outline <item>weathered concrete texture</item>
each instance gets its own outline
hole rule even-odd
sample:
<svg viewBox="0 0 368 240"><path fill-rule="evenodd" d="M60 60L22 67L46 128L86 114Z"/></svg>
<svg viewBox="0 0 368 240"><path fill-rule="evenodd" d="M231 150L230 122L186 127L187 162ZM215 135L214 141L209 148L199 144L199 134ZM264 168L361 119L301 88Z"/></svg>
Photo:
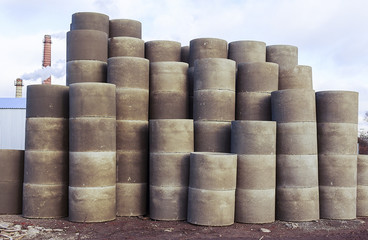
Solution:
<svg viewBox="0 0 368 240"><path fill-rule="evenodd" d="M26 116L27 118L36 117L41 117L64 118L68 118L69 114L69 87L58 85L53 85L44 84L40 85L31 85L27 86L27 97Z"/></svg>
<svg viewBox="0 0 368 240"><path fill-rule="evenodd" d="M195 62L194 67L194 91L199 90L224 90L235 91L236 85L236 65L235 61L227 59L219 58L206 58L204 59L199 59Z"/></svg>
<svg viewBox="0 0 368 240"><path fill-rule="evenodd" d="M265 62L266 60L266 43L259 41L254 41L244 40L242 41L238 41L230 42L228 46L228 58L233 60L237 62L237 64L243 63L256 62Z"/></svg>
<svg viewBox="0 0 368 240"><path fill-rule="evenodd" d="M0 214L21 214L22 210L22 194L24 162L24 150L20 150L0 149L0 187L1 191L0 198Z"/></svg>
<svg viewBox="0 0 368 240"><path fill-rule="evenodd" d="M319 219L319 187L301 188L290 188L276 187L276 218L283 221L310 221Z"/></svg>
<svg viewBox="0 0 368 240"><path fill-rule="evenodd" d="M357 210L357 217L364 217L368 216L368 186L364 185L358 185L357 188L357 206L356 204Z"/></svg>
<svg viewBox="0 0 368 240"><path fill-rule="evenodd" d="M187 119L189 115L188 92L188 80L187 78L188 64L180 62L154 62L150 64L150 119Z"/></svg>
<svg viewBox="0 0 368 240"><path fill-rule="evenodd" d="M135 57L144 58L145 54L144 42L142 39L130 37L114 37L109 39L108 44L108 57L128 56Z"/></svg>
<svg viewBox="0 0 368 240"><path fill-rule="evenodd" d="M188 214L187 221L192 224L208 226L226 226L234 224L235 212L235 190L215 191L217 190L209 190L190 188L189 186L188 197Z"/></svg>
<svg viewBox="0 0 368 240"><path fill-rule="evenodd" d="M272 117L271 110L271 93L263 92L237 92L236 97L236 120L246 120L267 121L271 121Z"/></svg>
<svg viewBox="0 0 368 240"><path fill-rule="evenodd" d="M319 171L319 182L320 186L324 186L347 187L357 187L357 154L351 155L346 154L342 155L330 155L320 154L318 157L319 167L318 165Z"/></svg>
<svg viewBox="0 0 368 240"><path fill-rule="evenodd" d="M150 103L149 105L150 109L149 111L150 115L150 119L189 119L189 98L187 93L172 92L150 92Z"/></svg>
<svg viewBox="0 0 368 240"><path fill-rule="evenodd" d="M322 91L316 93L317 117L317 122L322 123L326 122L333 123L358 123L358 92L346 91Z"/></svg>
<svg viewBox="0 0 368 240"><path fill-rule="evenodd" d="M232 121L231 126L231 152L238 154L249 154L253 155L256 154L265 155L267 154L272 155L276 155L276 122L268 121Z"/></svg>
<svg viewBox="0 0 368 240"><path fill-rule="evenodd" d="M72 118L68 121L70 121L69 133L70 135L69 142L70 145L69 150L72 152L90 152L116 151L116 122L115 118L109 118L89 117L87 118Z"/></svg>
<svg viewBox="0 0 368 240"><path fill-rule="evenodd" d="M267 155L263 155L239 154L237 164L237 189L246 190L266 190L275 189L276 183L276 155L269 154Z"/></svg>
<svg viewBox="0 0 368 240"><path fill-rule="evenodd" d="M159 187L150 185L150 218L156 220L187 220L187 207L188 191L188 187L169 187L167 186L163 187Z"/></svg>
<svg viewBox="0 0 368 240"><path fill-rule="evenodd" d="M271 45L266 47L266 61L269 62L273 62L278 64L279 66L279 73L293 69L297 64L298 66L298 49L296 46L286 45Z"/></svg>
<svg viewBox="0 0 368 240"><path fill-rule="evenodd" d="M323 186L319 186L320 202L320 217L327 219L356 219L357 187L345 187Z"/></svg>
<svg viewBox="0 0 368 240"><path fill-rule="evenodd" d="M234 190L236 187L237 159L237 154L224 153L202 152L191 152L190 155L190 172L189 187L198 189L213 190L221 191L224 190Z"/></svg>
<svg viewBox="0 0 368 240"><path fill-rule="evenodd" d="M128 37L139 38L139 40L142 36L142 25L140 21L129 19L113 19L109 21L109 36L110 38L117 37Z"/></svg>
<svg viewBox="0 0 368 240"><path fill-rule="evenodd" d="M94 30L75 30L67 32L67 46L66 57L67 61L80 60L96 60L100 61L107 62L108 54L108 36L105 32Z"/></svg>
<svg viewBox="0 0 368 240"><path fill-rule="evenodd" d="M111 186L115 185L116 181L116 152L70 152L69 155L69 179L70 177L69 184L70 187L100 187Z"/></svg>
<svg viewBox="0 0 368 240"><path fill-rule="evenodd" d="M24 172L24 183L41 184L49 185L56 184L68 184L68 174L69 168L68 155L68 151L46 151L40 148L39 150L29 150L25 151ZM9 167L7 165L7 170ZM65 130L68 131L68 129Z"/></svg>
<svg viewBox="0 0 368 240"><path fill-rule="evenodd" d="M278 154L276 164L277 188L301 188L318 187L318 159L317 155L284 155Z"/></svg>
<svg viewBox="0 0 368 240"><path fill-rule="evenodd" d="M116 109L115 102L116 100L115 85L106 83L76 83L70 85L70 118L87 117L99 117L116 118Z"/></svg>
<svg viewBox="0 0 368 240"><path fill-rule="evenodd" d="M188 186L189 180L189 171L190 153L151 153L149 162L150 169L150 173L149 177L151 186L156 186L160 187L171 186L175 187Z"/></svg>
<svg viewBox="0 0 368 240"><path fill-rule="evenodd" d="M301 89L289 89L283 90L275 91L271 93L272 119L273 120L279 123L292 122L316 122L316 112L315 93L313 90Z"/></svg>
<svg viewBox="0 0 368 240"><path fill-rule="evenodd" d="M116 114L116 120L136 120L147 121L149 117L149 90L133 88L116 88L116 107L117 105Z"/></svg>
<svg viewBox="0 0 368 240"><path fill-rule="evenodd" d="M167 152L176 153L184 153L193 152L194 146L193 124L193 120L185 119L160 119L156 120L149 120L149 144L151 153Z"/></svg>
<svg viewBox="0 0 368 240"><path fill-rule="evenodd" d="M194 92L194 67L189 67L187 72L188 88L188 94L189 96L193 96Z"/></svg>
<svg viewBox="0 0 368 240"><path fill-rule="evenodd" d="M196 152L230 152L231 147L230 143L231 139L231 121L194 121L194 148Z"/></svg>
<svg viewBox="0 0 368 240"><path fill-rule="evenodd" d="M100 222L114 220L116 217L116 186L94 187L69 187L69 220L75 222Z"/></svg>
<svg viewBox="0 0 368 240"><path fill-rule="evenodd" d="M59 218L67 216L68 208L68 186L65 184L56 185L56 184L51 185L43 184L35 184L23 183L23 208L22 213L24 218Z"/></svg>
<svg viewBox="0 0 368 240"><path fill-rule="evenodd" d="M208 58L224 58L226 59L228 55L227 46L227 41L223 40L224 39L212 38L198 38L190 41L189 67L194 66L195 60L199 59Z"/></svg>
<svg viewBox="0 0 368 240"><path fill-rule="evenodd" d="M235 219L236 222L245 223L270 223L275 221L275 188L271 189L243 189L237 188L236 191Z"/></svg>
<svg viewBox="0 0 368 240"><path fill-rule="evenodd" d="M22 212L22 202L23 182L21 181L0 181L0 187L1 191L0 200L0 215L10 215L21 214Z"/></svg>
<svg viewBox="0 0 368 240"><path fill-rule="evenodd" d="M108 66L107 81L112 84L115 84L117 89L124 88L135 88L149 90L149 62L147 59L135 57L113 57L108 59Z"/></svg>
<svg viewBox="0 0 368 240"><path fill-rule="evenodd" d="M317 125L318 131L317 129L318 135L318 148L319 154L349 154L347 155L353 154L357 154L357 143L358 129L358 125L353 123L318 123Z"/></svg>
<svg viewBox="0 0 368 240"><path fill-rule="evenodd" d="M182 46L181 49L181 62L189 63L189 46Z"/></svg>
<svg viewBox="0 0 368 240"><path fill-rule="evenodd" d="M248 63L242 63L238 64L237 79L237 83L236 90L239 94L239 92L270 92L278 90L279 80L278 65L274 63L266 62L250 62Z"/></svg>
<svg viewBox="0 0 368 240"><path fill-rule="evenodd" d="M148 179L148 154L145 150L137 151L121 151L117 150L117 183L127 183L125 184L133 183L147 183Z"/></svg>
<svg viewBox="0 0 368 240"><path fill-rule="evenodd" d="M145 58L149 60L151 62L164 62L169 61L180 62L181 60L181 44L180 42L164 40L155 40L151 41L145 42Z"/></svg>
<svg viewBox="0 0 368 240"><path fill-rule="evenodd" d="M140 216L146 214L147 202L147 183L117 183L116 194L116 206L117 216Z"/></svg>
<svg viewBox="0 0 368 240"><path fill-rule="evenodd" d="M279 78L279 90L290 89L313 89L312 72L312 68L309 66L301 65L297 65L292 69L288 71L284 71L280 73Z"/></svg>
<svg viewBox="0 0 368 240"><path fill-rule="evenodd" d="M317 126L316 122L291 122L287 123L277 123L277 154L303 155L318 155L317 144Z"/></svg>
<svg viewBox="0 0 368 240"><path fill-rule="evenodd" d="M235 109L236 95L235 91L223 90L194 90L193 109L193 119L196 121L200 120L215 121L230 121L235 120Z"/></svg>
<svg viewBox="0 0 368 240"><path fill-rule="evenodd" d="M116 149L120 151L135 152L148 152L148 121L128 120L116 120L116 132L117 136L116 141Z"/></svg>
<svg viewBox="0 0 368 240"><path fill-rule="evenodd" d="M70 30L78 30L82 29L95 30L101 31L107 34L109 34L109 16L108 16L104 14L93 12L77 12L72 15L72 19L71 28Z"/></svg>
<svg viewBox="0 0 368 240"><path fill-rule="evenodd" d="M31 150L54 151L68 151L68 135L68 118L52 118L36 117L34 118L26 118L26 126L25 133L26 131L25 148L27 150Z"/></svg>
<svg viewBox="0 0 368 240"><path fill-rule="evenodd" d="M84 82L107 82L107 63L102 61L90 60L73 60L75 61L70 61L66 63L66 85L69 86L70 84Z"/></svg>
<svg viewBox="0 0 368 240"><path fill-rule="evenodd" d="M357 184L359 185L368 186L368 155L364 155L360 154L357 157Z"/></svg>

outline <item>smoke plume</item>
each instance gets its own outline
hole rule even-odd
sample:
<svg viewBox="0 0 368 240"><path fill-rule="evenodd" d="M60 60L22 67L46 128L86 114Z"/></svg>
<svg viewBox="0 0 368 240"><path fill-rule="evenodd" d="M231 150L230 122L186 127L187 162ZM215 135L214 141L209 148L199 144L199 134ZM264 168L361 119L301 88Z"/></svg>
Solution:
<svg viewBox="0 0 368 240"><path fill-rule="evenodd" d="M33 81L42 80L40 81L45 80L49 77L52 76L56 78L61 78L65 76L66 72L66 67L65 60L58 60L57 62L53 63L53 65L38 69L32 72L23 74L21 77L24 80L29 80Z"/></svg>

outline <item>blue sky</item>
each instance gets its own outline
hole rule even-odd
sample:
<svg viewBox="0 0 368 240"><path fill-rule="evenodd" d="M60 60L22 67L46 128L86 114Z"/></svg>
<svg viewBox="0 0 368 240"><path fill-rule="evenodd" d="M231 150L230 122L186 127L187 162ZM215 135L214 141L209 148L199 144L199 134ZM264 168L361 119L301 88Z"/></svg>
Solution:
<svg viewBox="0 0 368 240"><path fill-rule="evenodd" d="M201 37L212 37L221 38L229 42L241 40L252 40L263 41L268 45L279 44L296 45L299 50L299 64L312 66L313 72L313 82L315 91L330 90L351 90L360 92L360 108L361 117L368 108L368 13L368 0L310 0L306 1L296 0L151 0L70 0L59 1L28 0L0 0L0 64L1 68L0 97L13 97L15 93L14 80L19 77L30 76L41 69L43 41L44 34L52 34L52 63L55 73L52 80L54 84L65 84L65 60L66 46L65 35L69 28L72 14L76 12L92 11L106 14L112 19L124 18L142 21L142 40L172 40L181 42L182 46L189 45L190 40ZM25 80L25 85L40 83L42 79Z"/></svg>

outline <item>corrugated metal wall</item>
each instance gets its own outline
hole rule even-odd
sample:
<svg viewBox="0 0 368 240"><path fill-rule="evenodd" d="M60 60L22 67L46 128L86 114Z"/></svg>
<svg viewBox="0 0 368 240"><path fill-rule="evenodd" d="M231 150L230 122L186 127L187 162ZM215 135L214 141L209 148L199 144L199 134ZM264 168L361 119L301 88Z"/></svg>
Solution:
<svg viewBox="0 0 368 240"><path fill-rule="evenodd" d="M26 109L0 109L0 149L17 149L24 150L25 146L25 129L26 113Z"/></svg>

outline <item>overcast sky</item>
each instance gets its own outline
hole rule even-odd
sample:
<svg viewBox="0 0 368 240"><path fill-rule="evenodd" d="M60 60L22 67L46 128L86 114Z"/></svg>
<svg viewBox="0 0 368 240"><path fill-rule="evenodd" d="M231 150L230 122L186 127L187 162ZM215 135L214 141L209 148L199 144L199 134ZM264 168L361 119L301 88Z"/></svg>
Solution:
<svg viewBox="0 0 368 240"><path fill-rule="evenodd" d="M181 42L182 46L189 45L190 40L201 37L212 37L224 39L229 42L241 40L252 40L263 41L268 45L279 44L296 45L299 51L299 64L312 66L314 87L315 91L330 90L347 90L358 91L360 96L360 120L368 109L368 1L363 0L200 0L49 0L0 0L0 64L1 68L0 89L0 97L14 97L15 93L14 80L19 77L30 78L41 71L43 48L43 35L48 34L52 35L52 48L53 84L65 84L66 33L69 29L72 13L89 11L107 14L112 19L133 19L142 22L142 40L172 40ZM25 85L41 83L41 79L26 80Z"/></svg>

